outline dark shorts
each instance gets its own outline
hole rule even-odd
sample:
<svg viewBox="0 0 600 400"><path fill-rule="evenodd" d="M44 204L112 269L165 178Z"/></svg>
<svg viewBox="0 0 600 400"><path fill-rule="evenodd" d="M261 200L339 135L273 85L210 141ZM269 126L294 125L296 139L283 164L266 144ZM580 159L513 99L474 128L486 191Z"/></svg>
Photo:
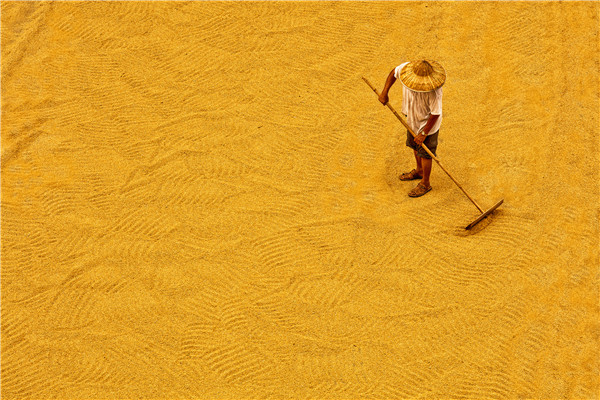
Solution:
<svg viewBox="0 0 600 400"><path fill-rule="evenodd" d="M407 129L407 136L406 145L414 150L416 150L419 157L424 158L431 159L431 156L424 150L422 146L417 146L411 133ZM437 157L436 151L438 142L438 138L439 130L433 134L428 135L424 141L425 146Z"/></svg>

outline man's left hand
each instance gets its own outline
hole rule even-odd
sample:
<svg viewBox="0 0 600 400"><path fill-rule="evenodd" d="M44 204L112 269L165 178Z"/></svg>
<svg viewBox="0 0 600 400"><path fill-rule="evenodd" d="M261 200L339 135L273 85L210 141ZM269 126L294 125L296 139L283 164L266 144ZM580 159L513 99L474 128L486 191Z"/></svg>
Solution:
<svg viewBox="0 0 600 400"><path fill-rule="evenodd" d="M414 139L415 143L419 146L422 145L422 144L426 138L426 136L422 131L421 133L417 135Z"/></svg>

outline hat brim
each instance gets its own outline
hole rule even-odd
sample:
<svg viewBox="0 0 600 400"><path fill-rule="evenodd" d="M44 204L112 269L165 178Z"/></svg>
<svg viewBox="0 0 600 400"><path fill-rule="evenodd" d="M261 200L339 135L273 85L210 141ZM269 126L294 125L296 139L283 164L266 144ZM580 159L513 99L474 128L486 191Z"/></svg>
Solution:
<svg viewBox="0 0 600 400"><path fill-rule="evenodd" d="M425 60L434 68L430 75L420 76L415 73L412 67L414 66L415 61L407 63L400 72L400 82L407 88L416 92L427 92L438 89L444 85L446 78L446 74L444 68L438 62L431 60Z"/></svg>

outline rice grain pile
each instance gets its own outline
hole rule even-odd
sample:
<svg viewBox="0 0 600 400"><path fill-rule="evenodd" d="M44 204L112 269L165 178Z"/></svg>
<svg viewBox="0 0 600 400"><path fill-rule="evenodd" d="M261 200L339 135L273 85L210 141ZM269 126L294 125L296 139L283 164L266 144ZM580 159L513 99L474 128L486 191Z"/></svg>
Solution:
<svg viewBox="0 0 600 400"><path fill-rule="evenodd" d="M2 399L216 398L598 398L599 355L598 280L599 153L598 2L1 2L2 75L1 328ZM413 168L414 158L404 144L405 130L360 78L364 76L381 89L389 71L402 62L422 58L437 60L447 72L438 157L485 209L503 197L505 205L468 235L462 228L479 213L434 163L431 181L433 190L420 199L406 197L415 182L399 182L398 175ZM391 103L399 110L402 92L397 84L390 92Z"/></svg>

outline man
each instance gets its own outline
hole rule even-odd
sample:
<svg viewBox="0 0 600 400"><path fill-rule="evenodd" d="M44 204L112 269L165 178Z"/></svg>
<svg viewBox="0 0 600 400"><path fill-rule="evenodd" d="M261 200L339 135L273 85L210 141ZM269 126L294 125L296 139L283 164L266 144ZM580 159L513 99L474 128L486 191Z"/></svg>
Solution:
<svg viewBox="0 0 600 400"><path fill-rule="evenodd" d="M408 124L417 136L413 137L407 129L407 136L406 145L413 149L416 161L416 168L399 176L402 181L421 179L421 181L407 194L412 197L420 197L431 190L430 179L432 164L431 156L420 146L424 143L435 156L436 154L439 130L442 119L442 89L446 76L443 67L434 60L419 60L401 64L390 72L379 98L380 102L385 105L389 101L388 93L395 81L399 78L403 86L402 113L406 116Z"/></svg>

